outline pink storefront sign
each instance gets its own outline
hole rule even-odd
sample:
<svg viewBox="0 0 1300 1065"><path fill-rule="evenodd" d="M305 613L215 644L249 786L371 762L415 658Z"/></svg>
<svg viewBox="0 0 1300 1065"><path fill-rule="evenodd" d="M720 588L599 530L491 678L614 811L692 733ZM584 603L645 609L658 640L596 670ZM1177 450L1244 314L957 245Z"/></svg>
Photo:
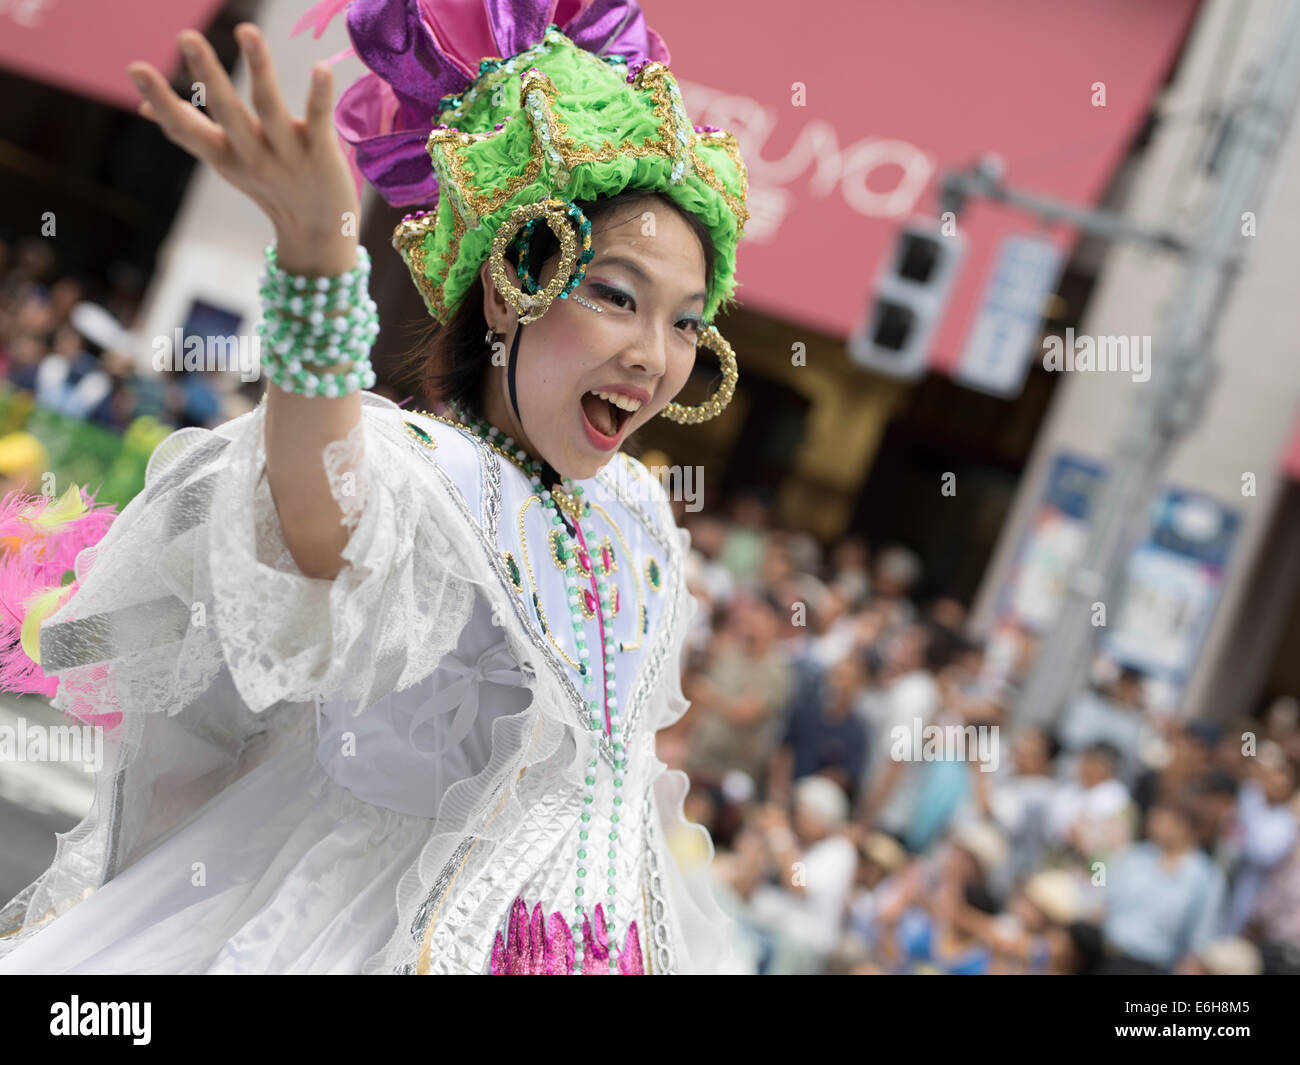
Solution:
<svg viewBox="0 0 1300 1065"><path fill-rule="evenodd" d="M134 111L140 99L124 68L134 60L148 61L170 78L179 64L178 32L190 27L204 32L221 6L221 0L0 0L0 67L20 75Z"/></svg>

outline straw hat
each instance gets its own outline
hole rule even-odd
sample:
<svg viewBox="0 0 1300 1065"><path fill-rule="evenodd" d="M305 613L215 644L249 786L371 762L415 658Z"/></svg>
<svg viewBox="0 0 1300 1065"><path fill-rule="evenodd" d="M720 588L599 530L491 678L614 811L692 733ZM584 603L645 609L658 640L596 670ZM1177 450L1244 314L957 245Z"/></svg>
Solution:
<svg viewBox="0 0 1300 1065"><path fill-rule="evenodd" d="M873 831L863 839L860 848L864 857L890 872L894 872L905 864L907 859L906 853L900 843L892 837L879 831Z"/></svg>
<svg viewBox="0 0 1300 1065"><path fill-rule="evenodd" d="M1199 952L1197 956L1202 965L1213 975L1260 975L1263 971L1263 960L1257 947L1249 941L1239 937L1225 937L1212 942Z"/></svg>
<svg viewBox="0 0 1300 1065"><path fill-rule="evenodd" d="M975 859L986 876L993 873L1005 863L1008 857L1009 849L1004 834L990 822L982 820L967 820L957 824L951 831L950 840L970 853Z"/></svg>
<svg viewBox="0 0 1300 1065"><path fill-rule="evenodd" d="M1073 876L1065 870L1045 870L1032 875L1026 880L1023 889L1026 898L1052 922L1058 925L1067 925L1080 917L1081 909L1077 884Z"/></svg>

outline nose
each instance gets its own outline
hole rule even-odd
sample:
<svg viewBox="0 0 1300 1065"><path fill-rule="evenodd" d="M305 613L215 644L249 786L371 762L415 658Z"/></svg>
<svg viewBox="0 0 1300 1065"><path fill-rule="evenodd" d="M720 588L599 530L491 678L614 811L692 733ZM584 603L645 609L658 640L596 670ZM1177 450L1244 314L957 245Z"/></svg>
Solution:
<svg viewBox="0 0 1300 1065"><path fill-rule="evenodd" d="M655 378L662 377L666 370L669 338L661 328L646 323L630 341L624 350L621 361L625 369Z"/></svg>

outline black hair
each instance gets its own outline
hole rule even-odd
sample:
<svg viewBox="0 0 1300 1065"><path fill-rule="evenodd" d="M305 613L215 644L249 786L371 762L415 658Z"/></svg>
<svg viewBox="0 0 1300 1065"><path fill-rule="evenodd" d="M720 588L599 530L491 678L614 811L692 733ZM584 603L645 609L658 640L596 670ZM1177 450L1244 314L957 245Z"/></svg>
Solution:
<svg viewBox="0 0 1300 1065"><path fill-rule="evenodd" d="M1105 740L1087 745L1082 753L1093 755L1098 755L1108 760L1113 770L1119 766L1122 759L1121 753L1115 745Z"/></svg>
<svg viewBox="0 0 1300 1065"><path fill-rule="evenodd" d="M1194 786L1186 786L1174 794L1158 797L1152 804L1148 812L1148 823L1152 812L1157 809L1163 809L1173 814L1185 823L1190 830L1194 838L1200 837L1207 828L1205 815L1198 803Z"/></svg>
<svg viewBox="0 0 1300 1065"><path fill-rule="evenodd" d="M488 328L483 312L484 287L481 274L476 273L473 283L446 324L432 321L402 360L402 367L414 377L423 404L436 399L454 402L482 415L484 390L491 361L484 337ZM697 216L680 208L665 195L653 190L629 188L615 195L588 201L575 201L593 225L619 208L649 197L657 199L679 213L700 240L706 265L706 288L711 287L714 272L715 250L710 231ZM538 266L533 275L540 278L543 268L559 251L559 243L549 226L540 223L535 230L529 261ZM519 254L516 245L506 252L506 258L517 270Z"/></svg>
<svg viewBox="0 0 1300 1065"><path fill-rule="evenodd" d="M1076 920L1065 927L1076 954L1076 965L1073 971L1074 975L1090 975L1097 971L1104 957L1104 941L1100 928L1091 922Z"/></svg>
<svg viewBox="0 0 1300 1065"><path fill-rule="evenodd" d="M926 670L935 674L950 665L959 652L960 635L943 625L927 620L919 623L927 633L926 648L924 654L924 665Z"/></svg>
<svg viewBox="0 0 1300 1065"><path fill-rule="evenodd" d="M784 616L787 608L776 596L770 589L763 588L754 598L769 608L779 617Z"/></svg>
<svg viewBox="0 0 1300 1065"><path fill-rule="evenodd" d="M1221 795L1235 798L1239 792L1240 784L1236 777L1226 770L1219 768L1210 770L1204 777L1194 783L1195 789L1198 794L1205 795Z"/></svg>

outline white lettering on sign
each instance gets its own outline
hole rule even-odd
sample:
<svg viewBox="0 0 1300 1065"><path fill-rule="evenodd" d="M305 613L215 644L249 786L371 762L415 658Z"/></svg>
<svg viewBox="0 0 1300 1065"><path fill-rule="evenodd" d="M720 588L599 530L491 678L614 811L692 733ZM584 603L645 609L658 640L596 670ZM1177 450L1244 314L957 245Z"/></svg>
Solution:
<svg viewBox="0 0 1300 1065"><path fill-rule="evenodd" d="M910 216L936 171L937 159L910 142L894 138L864 137L842 148L834 125L824 120L800 118L798 135L780 158L769 158L764 152L777 130L780 111L745 96L731 94L678 79L687 109L700 122L730 130L737 138L749 173L751 222L746 226L746 238L769 240L791 208L795 198L789 187L806 177L808 193L819 200L838 192L847 206L864 217L887 218Z"/></svg>

